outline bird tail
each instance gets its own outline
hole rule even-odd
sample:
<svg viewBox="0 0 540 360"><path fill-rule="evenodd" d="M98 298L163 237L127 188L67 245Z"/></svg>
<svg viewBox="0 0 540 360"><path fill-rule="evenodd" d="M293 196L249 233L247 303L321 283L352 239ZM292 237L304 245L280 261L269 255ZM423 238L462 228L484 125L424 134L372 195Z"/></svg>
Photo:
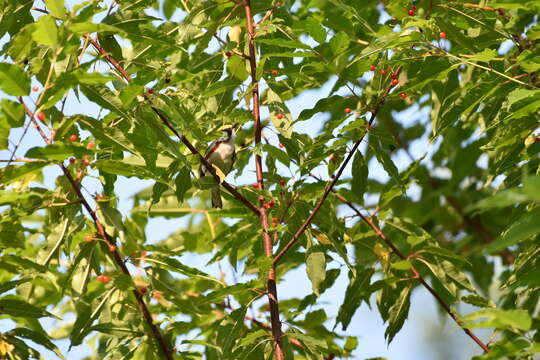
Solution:
<svg viewBox="0 0 540 360"><path fill-rule="evenodd" d="M211 189L211 196L212 206L215 208L222 208L222 201L220 191L220 187L218 186L216 186Z"/></svg>

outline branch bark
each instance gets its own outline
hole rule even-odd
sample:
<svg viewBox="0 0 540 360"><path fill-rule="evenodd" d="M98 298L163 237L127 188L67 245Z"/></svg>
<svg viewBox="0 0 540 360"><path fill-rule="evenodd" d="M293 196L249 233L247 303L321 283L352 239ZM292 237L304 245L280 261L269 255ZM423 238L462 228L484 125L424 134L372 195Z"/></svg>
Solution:
<svg viewBox="0 0 540 360"><path fill-rule="evenodd" d="M464 327L463 323L456 313L454 313L450 307L434 289L429 285L421 274L417 270L414 265L411 265L411 270L414 279L416 279L425 287L441 306L463 331L487 353L490 349L481 340L468 329ZM354 211L356 215L360 217L375 233L387 246L391 248L394 253L403 260L409 260L393 243L371 219L363 215L353 204L340 194L334 191L335 196L341 201Z"/></svg>
<svg viewBox="0 0 540 360"><path fill-rule="evenodd" d="M377 115L387 95L393 87L391 83L386 89L371 113L372 115L367 125L366 131L354 144L351 150L333 178L326 186L323 194L311 213L308 217L292 237L291 239L274 258L273 263L275 266L281 259L295 244L299 239L300 237L311 223L337 182L341 176L345 168L353 156L372 126ZM398 67L395 73L399 74L401 67Z"/></svg>
<svg viewBox="0 0 540 360"><path fill-rule="evenodd" d="M254 140L256 146L261 142L260 104L259 89L259 84L257 78L257 63L254 39L255 36L254 29L253 17L250 0L245 0L244 5L247 26L250 70L251 77L252 97L252 110L254 122ZM275 355L275 359L280 360L284 360L285 356L281 339L282 338L281 323L279 313L278 299L274 263L267 274L267 293L270 309L271 327L274 344ZM259 216L262 230L264 251L267 258L272 259L273 251L273 242L268 230L268 216L265 206L265 200L264 196L260 196L258 205ZM256 176L259 189L264 190L264 181L263 174L262 159L260 155L255 154Z"/></svg>
<svg viewBox="0 0 540 360"><path fill-rule="evenodd" d="M165 359L169 360L173 360L172 350L167 344L162 336L159 328L154 322L151 314L145 302L142 294L136 288L132 292L136 299L139 309L140 309L147 324L150 329L152 336L156 342ZM92 219L99 235L106 241L109 246L115 245L114 241L107 232L96 215L96 213L92 208L82 193L79 185L72 176L69 170L63 164L59 164L60 168L70 184L77 197ZM52 138L47 137L44 131L34 117L34 113L30 110L21 97L18 97L19 101L23 106L27 115L28 115L42 137L47 144L52 144ZM123 260L118 250L111 252L112 258L119 269L133 281L132 277Z"/></svg>
<svg viewBox="0 0 540 360"><path fill-rule="evenodd" d="M155 107L151 106L152 109L166 127L170 129L173 133L190 151L194 155L198 156L201 163L202 163L220 184L220 180L220 179L213 167L208 162L195 147L184 135L180 135L169 120ZM93 46L121 75L128 83L131 79L131 77L127 72L116 59L115 59L102 48L98 41L87 35L84 37L89 40ZM224 188L236 198L243 203L253 212L257 215L259 215L259 211L256 206L239 193L233 186L224 181L221 184Z"/></svg>

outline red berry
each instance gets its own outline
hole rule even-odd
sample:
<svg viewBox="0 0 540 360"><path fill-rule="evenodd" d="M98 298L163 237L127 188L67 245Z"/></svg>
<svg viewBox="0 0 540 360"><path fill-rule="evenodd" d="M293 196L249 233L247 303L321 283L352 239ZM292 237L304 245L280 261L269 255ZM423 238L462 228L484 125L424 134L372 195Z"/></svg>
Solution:
<svg viewBox="0 0 540 360"><path fill-rule="evenodd" d="M224 54L228 57L231 57L233 55L232 52L228 51Z"/></svg>
<svg viewBox="0 0 540 360"><path fill-rule="evenodd" d="M384 70L380 70L380 74L383 75L384 75L388 72L387 71L383 69Z"/></svg>
<svg viewBox="0 0 540 360"><path fill-rule="evenodd" d="M94 149L95 147L95 143L93 142L89 142L86 147L88 148L86 149Z"/></svg>
<svg viewBox="0 0 540 360"><path fill-rule="evenodd" d="M397 79L398 75L397 73L393 73L392 75L391 73L391 79Z"/></svg>
<svg viewBox="0 0 540 360"><path fill-rule="evenodd" d="M76 158L72 157L70 158L69 159L69 163L72 164L76 163Z"/></svg>
<svg viewBox="0 0 540 360"><path fill-rule="evenodd" d="M97 280L103 283L106 283L110 281L110 277L107 275L99 275L97 278Z"/></svg>
<svg viewBox="0 0 540 360"><path fill-rule="evenodd" d="M278 71L274 69L274 70L271 71L272 76L276 76L280 73Z"/></svg>
<svg viewBox="0 0 540 360"><path fill-rule="evenodd" d="M91 160L87 158L85 158L82 160L82 164L85 166L89 166L91 164Z"/></svg>
<svg viewBox="0 0 540 360"><path fill-rule="evenodd" d="M402 92L398 95L403 99L405 99L407 96L407 94L403 92Z"/></svg>
<svg viewBox="0 0 540 360"><path fill-rule="evenodd" d="M413 16L414 16L415 12L413 9L409 9L411 10L408 10L408 15Z"/></svg>
<svg viewBox="0 0 540 360"><path fill-rule="evenodd" d="M275 205L275 201L273 200L268 201L265 205L265 208L270 209L274 207Z"/></svg>
<svg viewBox="0 0 540 360"><path fill-rule="evenodd" d="M375 71L376 70L376 66L372 65L370 67L370 71Z"/></svg>
<svg viewBox="0 0 540 360"><path fill-rule="evenodd" d="M161 292L159 291L153 291L152 296L156 299L160 299L162 296Z"/></svg>
<svg viewBox="0 0 540 360"><path fill-rule="evenodd" d="M445 32L441 32L439 35L441 39L446 39L447 36Z"/></svg>
<svg viewBox="0 0 540 360"><path fill-rule="evenodd" d="M117 246L111 245L109 247L109 251L111 252L115 252L117 248L115 247Z"/></svg>
<svg viewBox="0 0 540 360"><path fill-rule="evenodd" d="M33 88L32 86L32 91L37 92L39 89L39 87L35 86Z"/></svg>
<svg viewBox="0 0 540 360"><path fill-rule="evenodd" d="M73 142L74 142L78 140L78 136L75 134L71 134L73 135L70 135L69 140Z"/></svg>
<svg viewBox="0 0 540 360"><path fill-rule="evenodd" d="M84 237L84 241L86 242L90 242L94 240L94 237L91 235L87 235Z"/></svg>
<svg viewBox="0 0 540 360"><path fill-rule="evenodd" d="M147 256L148 255L148 251L145 251L141 252L141 257L143 257L143 258Z"/></svg>
<svg viewBox="0 0 540 360"><path fill-rule="evenodd" d="M282 120L284 116L283 115L283 114L280 113L276 115L277 118L281 120L281 118Z"/></svg>
<svg viewBox="0 0 540 360"><path fill-rule="evenodd" d="M399 81L397 79L393 79L391 82L392 85L394 86L399 84Z"/></svg>
<svg viewBox="0 0 540 360"><path fill-rule="evenodd" d="M45 114L43 113L38 113L37 116L40 121L43 121L45 118Z"/></svg>
<svg viewBox="0 0 540 360"><path fill-rule="evenodd" d="M147 287L141 287L140 289L139 287L139 292L142 294L146 294L148 290Z"/></svg>
<svg viewBox="0 0 540 360"><path fill-rule="evenodd" d="M259 187L259 183L256 183L251 185L253 187L251 188L258 189L259 189L260 185Z"/></svg>
<svg viewBox="0 0 540 360"><path fill-rule="evenodd" d="M286 182L284 179L280 179L279 182L280 185L283 186L287 183Z"/></svg>
<svg viewBox="0 0 540 360"><path fill-rule="evenodd" d="M285 147L284 144L280 143L279 146L280 148L284 148Z"/></svg>
<svg viewBox="0 0 540 360"><path fill-rule="evenodd" d="M352 112L353 111L349 108L345 108L344 111L344 112L348 114Z"/></svg>
<svg viewBox="0 0 540 360"><path fill-rule="evenodd" d="M149 94L153 94L154 93L154 89L150 89L152 88L148 89L147 91Z"/></svg>

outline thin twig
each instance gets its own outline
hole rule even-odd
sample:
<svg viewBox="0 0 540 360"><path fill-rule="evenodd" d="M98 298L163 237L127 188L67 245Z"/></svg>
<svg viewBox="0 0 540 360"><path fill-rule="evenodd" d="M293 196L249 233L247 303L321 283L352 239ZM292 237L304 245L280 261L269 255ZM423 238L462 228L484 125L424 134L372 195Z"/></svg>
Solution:
<svg viewBox="0 0 540 360"><path fill-rule="evenodd" d="M110 246L115 245L114 241L106 231L92 208L80 190L80 186L72 176L69 170L61 162L59 165L63 173L69 182L78 199L91 217L98 233L107 243ZM157 342L160 349L167 360L172 360L173 356L170 348L166 343L164 339L161 335L160 329L156 326L145 302L142 294L135 288L133 292L145 320L151 331L153 337ZM26 113L30 118L46 143L51 144L51 139L47 137L39 124L34 118L34 114L26 105L20 96L19 101L24 106ZM133 280L130 273L125 264L118 250L111 252L112 258L123 274L127 275Z"/></svg>
<svg viewBox="0 0 540 360"><path fill-rule="evenodd" d="M442 298L425 280L415 267L415 266L411 264L411 271L413 274L413 279L416 279L428 290L441 306L465 333L482 348L485 352L489 352L489 348L475 335L468 329L464 327L464 325L460 318L454 313L450 307ZM386 245L390 247L395 254L403 260L408 260L408 257L403 254L394 244L371 219L363 215L353 204L340 194L334 191L334 195L341 201L354 211L375 233L380 239L384 241Z"/></svg>
<svg viewBox="0 0 540 360"><path fill-rule="evenodd" d="M291 239L274 258L273 263L275 266L281 259L298 240L313 220L315 216L321 208L328 195L334 187L341 176L345 168L354 155L357 149L371 128L378 113L387 95L394 86L390 84L386 89L381 97L377 102L372 112L372 115L367 125L366 132L356 141L348 155L331 181L326 185L324 193L308 217L292 237ZM398 74L401 71L399 66L394 73Z"/></svg>
<svg viewBox="0 0 540 360"><path fill-rule="evenodd" d="M257 215L259 215L259 211L255 205L254 205L242 195L231 185L224 181L222 182L212 165L209 163L184 135L180 135L169 120L155 107L151 105L151 108L160 119L165 126L170 129L173 133L190 151L194 155L198 156L200 161L223 187L236 198L243 203L253 212ZM120 63L104 50L101 46L98 41L86 35L96 50L103 55L106 60L121 74L125 81L130 82L131 77L120 64Z"/></svg>
<svg viewBox="0 0 540 360"><path fill-rule="evenodd" d="M245 11L247 27L250 70L251 76L252 100L252 112L254 120L254 142L256 147L261 141L261 135L262 131L260 119L260 108L259 85L257 78L257 63L254 39L255 36L253 18L250 0L245 0ZM271 327L275 351L275 359L280 360L285 360L285 355L281 338L282 338L281 324L279 311L277 290L275 272L275 267L273 264L267 275L267 293L270 309ZM262 230L264 251L267 258L272 259L273 246L273 242L268 230L268 216L265 206L265 200L264 196L259 196L259 211ZM264 190L264 183L262 161L261 155L257 153L255 156L256 174L259 189Z"/></svg>

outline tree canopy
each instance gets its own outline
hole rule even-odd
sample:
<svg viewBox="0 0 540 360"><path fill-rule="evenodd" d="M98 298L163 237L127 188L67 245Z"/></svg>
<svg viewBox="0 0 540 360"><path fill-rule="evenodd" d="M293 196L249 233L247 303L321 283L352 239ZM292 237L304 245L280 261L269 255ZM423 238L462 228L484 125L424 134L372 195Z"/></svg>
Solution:
<svg viewBox="0 0 540 360"><path fill-rule="evenodd" d="M476 359L532 359L540 350L539 293L540 283L540 126L540 33L538 0L361 0L183 0L42 1L0 0L0 151L0 321L11 320L12 328L0 334L0 359L41 358L35 343L65 358L55 341L68 338L72 347L88 342L99 359L342 359L352 357L357 346L370 346L347 331L359 306L372 303L386 325L385 339L390 344L408 317L413 289L430 293L443 315L458 325L478 348ZM220 136L219 128L238 123L235 170L227 176L203 157L209 143ZM280 298L280 284L296 269L304 269L313 293L302 297ZM347 282L336 318L329 317L319 297L334 286L339 276ZM149 222L158 216L179 221L173 234L156 242L148 240ZM148 187L133 194L128 211L119 211L118 186L126 186L126 178L148 181ZM222 209L211 208L209 189L219 183L225 204ZM200 266L187 265L183 257L200 256ZM489 337L475 335L477 328L489 328ZM210 173L199 178L198 167L207 166ZM460 304L470 304L474 309L462 314ZM43 318L56 325L44 327Z"/></svg>

